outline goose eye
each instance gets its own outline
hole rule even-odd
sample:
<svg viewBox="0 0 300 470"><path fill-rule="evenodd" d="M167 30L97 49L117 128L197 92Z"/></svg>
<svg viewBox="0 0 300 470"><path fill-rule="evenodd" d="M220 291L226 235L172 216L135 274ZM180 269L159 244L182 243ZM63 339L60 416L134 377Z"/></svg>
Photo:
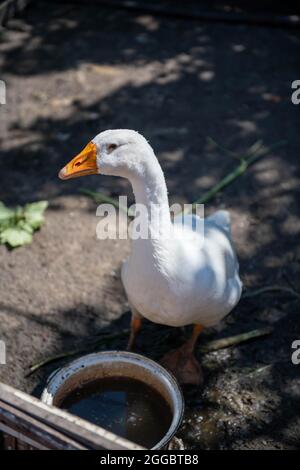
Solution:
<svg viewBox="0 0 300 470"><path fill-rule="evenodd" d="M116 149L117 147L117 145L115 144L110 144L107 146L107 150L109 154L110 153Z"/></svg>

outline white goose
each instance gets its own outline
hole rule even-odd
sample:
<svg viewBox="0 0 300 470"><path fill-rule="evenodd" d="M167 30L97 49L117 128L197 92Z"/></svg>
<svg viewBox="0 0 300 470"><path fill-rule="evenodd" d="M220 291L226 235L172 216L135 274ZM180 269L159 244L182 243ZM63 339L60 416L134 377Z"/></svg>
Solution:
<svg viewBox="0 0 300 470"><path fill-rule="evenodd" d="M219 211L204 220L204 239L201 232L191 228L190 222L196 222L196 216L184 216L189 224L183 227L171 222L166 184L161 167L151 147L143 136L132 130L108 130L99 134L74 158L60 171L59 178L66 179L91 174L113 175L127 178L132 185L136 202L145 206L151 216L149 221L145 212L144 223L148 223L150 237L146 239L140 238L132 240L131 252L129 258L122 267L122 280L132 311L131 331L128 346L132 347L143 317L157 323L173 326L182 326L193 324L194 328L191 338L177 350L169 353L163 358L162 363L176 374L181 382L198 384L202 382L201 369L194 356L194 348L199 334L203 328L215 325L235 307L241 297L242 285L239 276L239 266L231 239L229 214L225 211Z"/></svg>

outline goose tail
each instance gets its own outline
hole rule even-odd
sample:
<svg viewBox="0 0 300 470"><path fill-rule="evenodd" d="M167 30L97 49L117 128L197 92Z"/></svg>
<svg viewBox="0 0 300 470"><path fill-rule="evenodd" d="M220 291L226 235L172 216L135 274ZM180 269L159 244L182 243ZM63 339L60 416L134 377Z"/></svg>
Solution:
<svg viewBox="0 0 300 470"><path fill-rule="evenodd" d="M207 217L207 221L213 223L221 228L230 234L231 232L231 220L229 212L225 210L220 210Z"/></svg>

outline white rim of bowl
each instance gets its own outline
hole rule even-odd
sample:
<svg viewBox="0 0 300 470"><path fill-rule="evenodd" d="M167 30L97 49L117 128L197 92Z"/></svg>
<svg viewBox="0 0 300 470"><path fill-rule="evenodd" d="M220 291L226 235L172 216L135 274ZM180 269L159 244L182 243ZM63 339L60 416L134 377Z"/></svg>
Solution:
<svg viewBox="0 0 300 470"><path fill-rule="evenodd" d="M159 377L159 381L163 382L171 397L173 404L173 419L167 432L161 440L151 448L153 450L162 448L168 443L175 434L179 427L182 421L184 410L184 401L182 393L178 383L173 375L159 364L151 359L142 355L130 352L117 350L115 351L105 351L86 355L76 359L67 365L54 371L49 377L45 387L41 396L41 401L52 406L55 395L68 378L84 368L99 364L99 358L102 362L117 362L123 359L136 365L146 369L150 372Z"/></svg>

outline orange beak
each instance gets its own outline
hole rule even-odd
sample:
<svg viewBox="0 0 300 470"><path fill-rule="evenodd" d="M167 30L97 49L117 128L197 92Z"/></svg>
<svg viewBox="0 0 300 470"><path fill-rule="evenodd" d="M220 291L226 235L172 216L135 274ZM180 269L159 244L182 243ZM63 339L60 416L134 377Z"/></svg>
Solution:
<svg viewBox="0 0 300 470"><path fill-rule="evenodd" d="M81 176L100 173L97 166L96 155L96 146L93 142L89 142L87 146L75 157L64 167L60 171L58 175L60 179L64 180Z"/></svg>

